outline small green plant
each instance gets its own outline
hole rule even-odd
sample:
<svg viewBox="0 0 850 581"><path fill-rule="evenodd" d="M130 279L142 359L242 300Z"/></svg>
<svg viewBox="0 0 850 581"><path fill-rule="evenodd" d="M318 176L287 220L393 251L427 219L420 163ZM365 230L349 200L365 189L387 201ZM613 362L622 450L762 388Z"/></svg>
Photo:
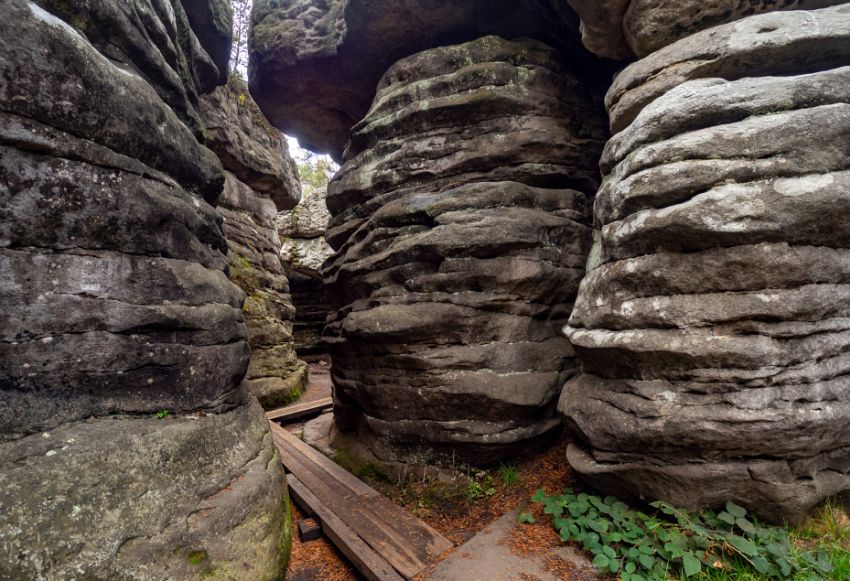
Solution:
<svg viewBox="0 0 850 581"><path fill-rule="evenodd" d="M168 410L161 410L155 414L155 417L159 419L163 419L168 418L171 414L172 413Z"/></svg>
<svg viewBox="0 0 850 581"><path fill-rule="evenodd" d="M524 513L519 514L518 521L521 524L535 524L536 520L533 515L527 512L522 512Z"/></svg>
<svg viewBox="0 0 850 581"><path fill-rule="evenodd" d="M195 566L199 565L208 559L208 554L204 549L199 551L193 551L189 553L188 558L189 563Z"/></svg>
<svg viewBox="0 0 850 581"><path fill-rule="evenodd" d="M496 489L492 485L492 476L483 471L477 471L469 480L466 489L465 495L468 501L472 501L483 498L496 495Z"/></svg>
<svg viewBox="0 0 850 581"><path fill-rule="evenodd" d="M498 470L498 476L503 485L507 488L510 488L518 484L520 477L516 468L512 465L502 464Z"/></svg>
<svg viewBox="0 0 850 581"><path fill-rule="evenodd" d="M787 528L763 526L743 508L731 502L719 513L709 510L694 514L659 501L651 504L661 514L649 515L633 510L613 496L603 498L567 489L564 494L550 496L540 489L531 500L543 505L562 541L574 541L593 555L593 565L602 572L619 575L622 581L639 581L651 579L665 579L671 576L691 577L703 572L753 572L763 577L789 577L805 569L809 579L820 579L831 571L828 556L821 551L814 553L797 551L790 541Z"/></svg>

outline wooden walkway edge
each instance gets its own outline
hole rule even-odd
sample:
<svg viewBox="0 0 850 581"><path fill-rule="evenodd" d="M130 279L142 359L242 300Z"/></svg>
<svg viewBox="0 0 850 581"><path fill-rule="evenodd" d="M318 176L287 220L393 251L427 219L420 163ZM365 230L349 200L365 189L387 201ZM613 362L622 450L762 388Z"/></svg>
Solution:
<svg viewBox="0 0 850 581"><path fill-rule="evenodd" d="M453 546L451 542L431 527L389 500L320 453L274 422L269 421L273 439L280 454L293 498L305 511L319 519L325 534L369 581L392 581L409 580L428 568L442 554Z"/></svg>
<svg viewBox="0 0 850 581"><path fill-rule="evenodd" d="M331 397L321 399L304 403L298 403L266 412L266 418L271 421L282 422L287 422L307 416L317 414L333 407L333 401Z"/></svg>

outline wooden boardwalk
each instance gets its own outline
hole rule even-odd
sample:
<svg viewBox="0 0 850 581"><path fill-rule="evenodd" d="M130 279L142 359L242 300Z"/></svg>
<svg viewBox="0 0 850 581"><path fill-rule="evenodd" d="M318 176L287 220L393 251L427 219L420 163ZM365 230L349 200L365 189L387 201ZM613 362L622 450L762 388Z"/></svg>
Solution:
<svg viewBox="0 0 850 581"><path fill-rule="evenodd" d="M333 402L332 397L327 397L321 399L303 403L297 403L278 409L266 412L266 418L271 421L275 421L281 423L286 423L294 420L312 415L316 415L332 408Z"/></svg>
<svg viewBox="0 0 850 581"><path fill-rule="evenodd" d="M453 546L451 542L431 527L392 502L273 421L269 421L274 441L286 470L291 495L301 508L321 522L323 532L351 562L364 577L372 581L396 581L409 580L429 567L440 555Z"/></svg>

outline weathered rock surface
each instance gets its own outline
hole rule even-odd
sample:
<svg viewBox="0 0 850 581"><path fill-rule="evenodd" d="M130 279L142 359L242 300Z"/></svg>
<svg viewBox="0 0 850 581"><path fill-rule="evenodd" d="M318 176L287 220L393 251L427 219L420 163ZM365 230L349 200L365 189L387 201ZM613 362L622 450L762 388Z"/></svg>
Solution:
<svg viewBox="0 0 850 581"><path fill-rule="evenodd" d="M230 277L247 295L243 307L252 352L246 378L251 390L266 409L280 407L302 392L307 379L307 365L298 360L293 341L293 320L295 312L290 295L289 285L280 255L281 243L276 230L275 219L279 210L292 208L300 199L301 185L284 136L265 121L242 83L235 79L202 99L201 111L208 127L209 147L218 154L226 170L226 181L224 191L218 202L217 212L223 217L222 229L228 244L227 258L230 268Z"/></svg>
<svg viewBox="0 0 850 581"><path fill-rule="evenodd" d="M207 130L207 146L217 154L225 169L235 175L238 179L260 195L273 201L279 211L288 210L298 204L301 196L301 186L296 165L289 153L285 137L266 120L241 80L233 78L226 85L203 97L201 109Z"/></svg>
<svg viewBox="0 0 850 581"><path fill-rule="evenodd" d="M215 210L204 200L216 200L225 181L217 157L195 139L204 132L195 107L196 95L219 77L215 67L191 32L179 2L69 3L8 0L0 27L0 314L0 579L173 579L208 572L232 579L277 578L288 535L282 502L283 479L259 409L240 386L250 356L241 308L243 293L226 279L225 243ZM153 417L166 410L170 419Z"/></svg>
<svg viewBox="0 0 850 581"><path fill-rule="evenodd" d="M606 175L594 206L598 234L566 333L581 359L585 373L566 384L559 406L578 438L567 454L575 471L604 489L647 499L661 498L691 509L733 500L769 520L796 519L824 498L850 489L850 281L850 5L807 12L783 12L756 16L689 36L624 69L606 98L615 128L624 128L607 144L601 164Z"/></svg>
<svg viewBox="0 0 850 581"><path fill-rule="evenodd" d="M559 426L553 409L562 381L577 371L571 348L559 331L570 312L590 244L589 196L597 184L597 158L606 135L601 107L547 46L534 40L512 41L486 36L469 43L426 51L395 63L382 79L371 111L353 130L346 161L329 186L328 205L334 217L326 236L336 252L325 274L329 297L335 309L326 334L332 352L336 421L341 430L358 430L379 457L409 462L452 457L481 464L525 445Z"/></svg>
<svg viewBox="0 0 850 581"><path fill-rule="evenodd" d="M695 34L632 65L616 77L606 97L612 132L617 133L630 124L641 110L654 100L687 80L719 78L731 80L747 76L783 75L816 71L846 64L847 47L850 37L847 21L847 5L814 11L764 14Z"/></svg>
<svg viewBox="0 0 850 581"><path fill-rule="evenodd" d="M642 57L684 38L706 29L760 13L787 10L812 10L842 4L847 0L687 0L672 2L665 0L567 0L581 18L581 31L585 46L594 53L607 58L625 59L635 55Z"/></svg>
<svg viewBox="0 0 850 581"><path fill-rule="evenodd" d="M566 0L576 12L580 18L580 30L584 45L593 53L609 59L626 59L632 57L633 53L625 38L622 27L622 19L632 0Z"/></svg>
<svg viewBox="0 0 850 581"><path fill-rule="evenodd" d="M229 0L180 0L192 29L199 42L216 66L219 72L219 85L227 82L229 69L228 68L232 45L232 8Z"/></svg>
<svg viewBox="0 0 850 581"><path fill-rule="evenodd" d="M563 0L524 0L511 2L435 0L347 0L336 2L321 0L298 0L290 2L258 0L254 5L250 63L251 92L272 123L288 134L296 136L306 148L328 153L340 160L350 130L368 111L378 82L386 70L399 59L435 46L467 41L490 34L507 38L528 37L567 49L579 58L578 20Z"/></svg>
<svg viewBox="0 0 850 581"><path fill-rule="evenodd" d="M317 188L305 183L301 202L293 211L280 213L277 218L278 231L282 243L281 258L287 266L293 303L296 309L293 332L297 351L302 354L312 354L325 352L322 336L330 307L327 300L323 280L323 264L334 252L325 240L324 235L331 217L326 205L326 188Z"/></svg>
<svg viewBox="0 0 850 581"><path fill-rule="evenodd" d="M288 503L283 472L273 448L263 415L255 399L224 413L200 417L193 415L161 419L107 417L68 424L0 444L0 508L3 514L0 571L4 579L66 579L161 580L201 578L258 580L278 578L285 565L289 539Z"/></svg>

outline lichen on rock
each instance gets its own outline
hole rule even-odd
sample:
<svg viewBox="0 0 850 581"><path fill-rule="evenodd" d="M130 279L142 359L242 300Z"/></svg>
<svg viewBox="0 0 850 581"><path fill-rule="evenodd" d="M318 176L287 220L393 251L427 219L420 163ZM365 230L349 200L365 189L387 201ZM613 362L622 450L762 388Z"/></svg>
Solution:
<svg viewBox="0 0 850 581"><path fill-rule="evenodd" d="M0 511L0 579L89 579L166 580L229 570L228 579L273 579L280 576L284 478L260 408L241 383L249 360L248 336L241 309L244 293L227 279L226 243L213 203L220 197L225 178L219 159L201 143L205 130L198 114L198 95L214 87L220 73L194 34L180 2L173 0L76 2L8 0L0 24L0 268Z"/></svg>
<svg viewBox="0 0 850 581"><path fill-rule="evenodd" d="M597 188L596 161L606 135L600 101L566 67L553 49L537 41L484 37L468 43L424 51L394 64L384 76L369 114L353 128L344 164L329 186L328 205L334 218L325 236L336 251L326 267L327 294L334 308L325 335L332 352L336 423L343 430L357 430L378 456L391 460L415 461L453 458L482 463L525 448L560 425L553 411L562 380L578 371L570 346L559 333L570 311L590 243L588 194Z"/></svg>
<svg viewBox="0 0 850 581"><path fill-rule="evenodd" d="M297 358L293 337L294 309L285 267L280 258L281 242L276 230L276 217L279 211L291 209L301 199L301 185L284 136L267 122L240 80L232 77L227 85L202 98L201 112L208 129L208 145L219 157L225 169L226 182L216 210L223 219L222 229L228 244L229 277L246 293L243 309L251 348L251 357L245 378L252 392L266 409L278 408L296 398L303 392L307 382L307 366Z"/></svg>
<svg viewBox="0 0 850 581"><path fill-rule="evenodd" d="M607 145L600 165L606 174L595 204L596 238L592 268L583 282L566 333L582 361L584 374L567 383L559 405L578 440L567 451L573 470L604 490L650 500L658 497L687 508L711 506L732 500L769 520L798 519L826 497L850 490L850 405L848 401L848 344L850 170L850 6L811 11L763 14L700 32L675 43L624 69L606 98L616 134Z"/></svg>

